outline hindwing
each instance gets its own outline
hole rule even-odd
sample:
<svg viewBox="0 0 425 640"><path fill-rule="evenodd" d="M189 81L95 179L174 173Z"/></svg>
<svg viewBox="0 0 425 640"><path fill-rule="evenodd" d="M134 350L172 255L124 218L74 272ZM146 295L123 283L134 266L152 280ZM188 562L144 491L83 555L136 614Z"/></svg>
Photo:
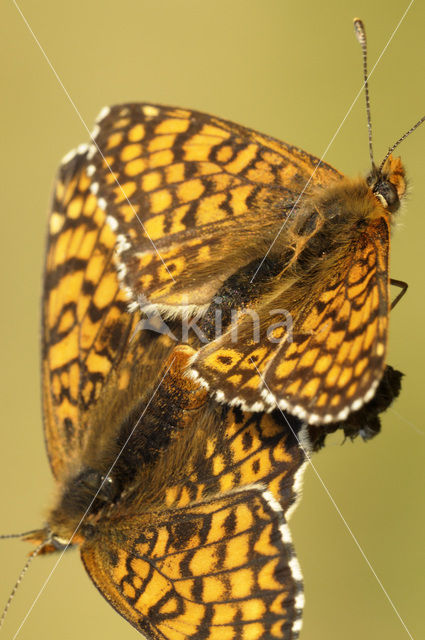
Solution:
<svg viewBox="0 0 425 640"><path fill-rule="evenodd" d="M357 410L372 397L384 372L386 351L389 308L389 277L388 264L389 230L385 218L381 218L359 238L356 246L335 265L327 280L317 279L312 286L302 281L296 282L288 288L276 286L276 291L271 301L258 307L258 323L261 328L261 335L257 342L253 340L253 315L244 315L222 336L202 347L192 360L191 372L195 379L200 378L219 400L241 405L247 410L273 410L277 406L313 424L345 420L350 412Z"/></svg>

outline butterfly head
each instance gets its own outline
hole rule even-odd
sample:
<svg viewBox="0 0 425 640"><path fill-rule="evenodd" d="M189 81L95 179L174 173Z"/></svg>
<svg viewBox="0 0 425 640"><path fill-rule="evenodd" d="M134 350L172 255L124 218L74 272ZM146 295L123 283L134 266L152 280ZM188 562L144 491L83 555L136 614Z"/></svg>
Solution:
<svg viewBox="0 0 425 640"><path fill-rule="evenodd" d="M30 533L22 538L36 545L40 545L40 554L65 551L68 547L81 544L87 539L92 537L96 530L96 523L103 509L113 504L118 494L116 483L113 478L104 476L93 469L86 467L74 475L63 484L56 503L48 515L46 527Z"/></svg>
<svg viewBox="0 0 425 640"><path fill-rule="evenodd" d="M367 183L375 196L389 213L394 213L400 208L400 202L406 191L406 185L405 172L400 158L389 155L384 164L378 169L374 167L367 177Z"/></svg>
<svg viewBox="0 0 425 640"><path fill-rule="evenodd" d="M367 66L367 51L366 32L363 22L358 18L354 18L354 26L356 37L362 48L363 60L363 74L369 142L369 153L372 165L372 169L370 173L367 177L367 182L373 193L387 211L392 214L397 211L400 205L400 201L406 190L406 186L404 170L400 158L396 158L392 155L394 150L412 133L425 122L425 115L421 118L403 135L391 146L378 168L375 166L372 141L372 129L368 82L369 78Z"/></svg>

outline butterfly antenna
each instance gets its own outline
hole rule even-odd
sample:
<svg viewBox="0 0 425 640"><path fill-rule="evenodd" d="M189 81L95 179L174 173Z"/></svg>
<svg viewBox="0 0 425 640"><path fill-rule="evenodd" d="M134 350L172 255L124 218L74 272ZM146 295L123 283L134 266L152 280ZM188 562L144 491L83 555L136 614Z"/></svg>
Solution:
<svg viewBox="0 0 425 640"><path fill-rule="evenodd" d="M20 538L24 538L27 536L38 533L39 530L33 530L21 533L5 534L0 534L0 539Z"/></svg>
<svg viewBox="0 0 425 640"><path fill-rule="evenodd" d="M42 541L30 554L15 584L10 594L2 613L0 620L0 630L3 624L9 608L12 601L22 580L26 573L33 559L39 554L42 549L49 541L48 539ZM13 534L9 536L1 536L4 537L15 537L15 535Z"/></svg>
<svg viewBox="0 0 425 640"><path fill-rule="evenodd" d="M373 153L372 138L372 133L371 114L369 92L368 81L367 58L367 45L365 28L361 19L355 17L354 22L355 35L362 49L364 85L365 93L366 106L368 129L369 152L373 171L375 168Z"/></svg>
<svg viewBox="0 0 425 640"><path fill-rule="evenodd" d="M414 125L402 136L391 146L384 158L379 168L379 172L381 172L383 167L385 163L388 158L399 144L403 141L425 121L425 116L424 116Z"/></svg>

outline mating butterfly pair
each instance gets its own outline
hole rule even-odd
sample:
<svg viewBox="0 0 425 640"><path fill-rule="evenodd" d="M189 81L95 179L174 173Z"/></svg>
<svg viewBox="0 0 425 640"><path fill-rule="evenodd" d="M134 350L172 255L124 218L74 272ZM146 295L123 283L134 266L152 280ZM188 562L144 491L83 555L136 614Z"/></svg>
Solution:
<svg viewBox="0 0 425 640"><path fill-rule="evenodd" d="M314 229L310 215L295 214L294 253L288 256L288 272L269 258L264 279L259 271L257 287L249 288L253 252L244 253L230 238L241 227L244 244L260 232L260 202L270 202L273 234L280 223L283 187L274 186L292 166L293 182L287 180L288 203L295 201L296 188L318 161L299 151L282 146L280 168L276 142L208 116L160 107L133 105L114 108L101 120L96 140L101 152L82 147L62 166L55 189L50 225L43 307L43 382L46 440L52 469L62 491L45 528L28 536L46 552L79 543L82 559L91 578L108 601L148 638L237 638L296 638L301 625L302 583L287 524L305 462L319 431L278 410L258 413L262 385L252 386L254 413L219 403L187 373L190 365L212 371L218 384L240 389L236 373L230 373L225 336L194 351L198 339L192 337L192 347L177 346L168 335L140 330L144 310L137 307L137 293L141 293L167 317L170 328L177 332L185 295L194 312L204 305L202 327L207 335L212 332L209 300L216 294L243 307L251 296L261 309L263 291L269 307L289 276L298 293L305 276L293 277L304 258L296 243L322 232ZM388 319L378 301L387 300L385 259L386 217L372 224L381 232L369 241L370 228L365 227L354 256L349 255L353 276L344 276L344 309L352 301L347 317L361 318L360 326L344 326L335 311L340 290L332 270L332 283L320 297L329 297L328 308L313 304L316 324L325 313L335 321L323 335L321 357L338 367L339 339L356 355L351 368L366 358L373 335L382 335ZM310 348L294 340L300 392L306 395L317 370ZM247 350L242 374L257 380L263 360L258 356L264 345L251 349L243 338L231 348ZM330 168L321 167L322 190L330 174L338 189L347 182ZM269 185L260 184L260 168L270 158ZM244 175L244 153L256 158ZM296 361L286 354L280 368ZM216 142L220 126L225 144ZM249 255L250 267L237 262ZM317 342L319 334L313 330L308 336ZM360 359L357 336L363 339ZM317 216L316 225L330 224ZM270 342L279 355L283 347ZM221 273L213 259L218 255ZM229 176L231 165L238 175ZM336 385L342 398L344 387ZM217 164L225 156L225 167Z"/></svg>
<svg viewBox="0 0 425 640"><path fill-rule="evenodd" d="M101 111L90 148L83 146L64 160L57 180L50 219L43 304L43 393L47 449L60 494L44 528L28 535L42 554L79 543L85 568L105 598L148 639L296 639L301 626L302 582L287 523L309 451L322 442L318 425L351 420L367 433L367 420L389 403L362 410L362 406L371 400L384 374L389 304L388 250L390 220L406 188L401 162L391 157L366 180L351 181L306 152L231 123L193 111L133 103ZM175 344L169 334L140 330L144 315L158 313L177 334L181 319L198 316L205 335L214 337L205 346L193 335L188 346ZM231 315L232 310L254 310L259 323L259 340L252 340L250 314ZM292 325L273 322L276 307L290 312ZM217 337L214 322L217 299L222 306L222 332Z"/></svg>

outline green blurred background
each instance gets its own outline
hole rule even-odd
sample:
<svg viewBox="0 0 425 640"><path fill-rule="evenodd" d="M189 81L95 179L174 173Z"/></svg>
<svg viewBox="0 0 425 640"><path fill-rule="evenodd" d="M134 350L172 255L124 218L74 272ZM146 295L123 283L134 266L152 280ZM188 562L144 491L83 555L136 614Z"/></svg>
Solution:
<svg viewBox="0 0 425 640"><path fill-rule="evenodd" d="M359 14L365 21L369 38L369 55L371 67L388 41L409 2L397 0L371 4L370 0L293 1L281 0L149 1L143 0L75 0L71 3L21 1L20 7L89 129L102 105L132 100L147 100L204 110L289 141L321 157L362 84L360 49L353 36L352 19ZM51 186L58 162L67 151L87 139L86 131L12 1L1 7L0 31L2 152L0 156L2 184L2 306L0 339L2 356L1 509L1 533L39 526L54 488L44 449L41 426L39 359L39 306L46 221ZM425 125L400 147L412 184L407 214L400 216L392 247L392 276L409 281L409 293L391 315L389 362L406 374L401 397L384 417L382 434L370 443L342 444L339 435L313 460L315 466L414 638L424 637L423 603L425 590L423 477L424 444L424 277ZM306 606L302 640L401 639L408 637L313 470L306 473L304 497L292 521L292 532L305 578ZM424 2L415 1L377 67L370 83L376 157L379 162L389 145L425 112ZM136 637L136 632L105 603L86 576L77 552L69 552L63 559L19 634L20 639L44 637L122 639ZM369 169L364 99L360 96L325 158L346 174L356 174ZM11 639L55 562L55 558L36 560L10 609L4 634ZM27 549L20 541L1 541L0 603L5 600L24 562Z"/></svg>

